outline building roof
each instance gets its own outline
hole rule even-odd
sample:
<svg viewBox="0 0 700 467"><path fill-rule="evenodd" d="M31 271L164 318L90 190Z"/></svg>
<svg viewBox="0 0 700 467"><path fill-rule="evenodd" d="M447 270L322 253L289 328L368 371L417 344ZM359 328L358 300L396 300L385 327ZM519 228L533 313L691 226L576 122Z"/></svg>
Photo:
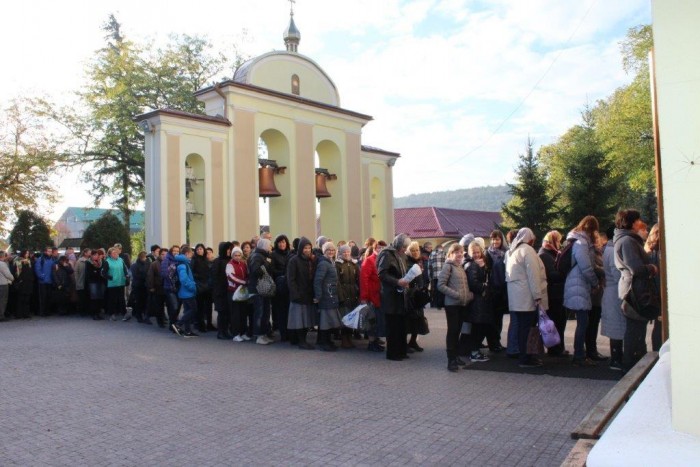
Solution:
<svg viewBox="0 0 700 467"><path fill-rule="evenodd" d="M394 210L395 233L407 233L411 238L460 238L469 233L479 236L488 236L502 221L501 213L497 212L463 210L432 207L419 207L417 208L399 208Z"/></svg>
<svg viewBox="0 0 700 467"><path fill-rule="evenodd" d="M202 115L169 108L162 108L164 109L159 109L135 116L133 120L137 122L148 119L155 116L164 115L187 119L191 120L200 121L222 125L231 126L231 122L226 118L219 116L214 116Z"/></svg>
<svg viewBox="0 0 700 467"><path fill-rule="evenodd" d="M79 249L82 243L82 238L65 238L58 247L59 249L71 247L75 249Z"/></svg>

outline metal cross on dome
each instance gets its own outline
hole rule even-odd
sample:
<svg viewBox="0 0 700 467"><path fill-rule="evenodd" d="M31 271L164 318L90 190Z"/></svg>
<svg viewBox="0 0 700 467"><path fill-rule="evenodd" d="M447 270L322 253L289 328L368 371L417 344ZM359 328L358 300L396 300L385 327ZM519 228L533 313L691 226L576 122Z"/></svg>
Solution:
<svg viewBox="0 0 700 467"><path fill-rule="evenodd" d="M288 0L290 4L290 14L292 17L294 13L293 9L296 2L296 0Z"/></svg>

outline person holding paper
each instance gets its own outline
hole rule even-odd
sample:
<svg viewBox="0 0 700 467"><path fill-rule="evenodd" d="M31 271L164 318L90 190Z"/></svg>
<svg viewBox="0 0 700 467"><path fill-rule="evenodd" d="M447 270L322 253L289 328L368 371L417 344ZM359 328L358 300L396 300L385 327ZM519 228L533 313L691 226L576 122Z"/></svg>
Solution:
<svg viewBox="0 0 700 467"><path fill-rule="evenodd" d="M407 351L404 294L404 290L410 283L405 278L408 268L405 253L411 241L410 237L405 234L399 234L394 239L391 245L383 249L377 259L377 269L381 284L381 306L386 318L386 359L394 361L400 361L408 358Z"/></svg>

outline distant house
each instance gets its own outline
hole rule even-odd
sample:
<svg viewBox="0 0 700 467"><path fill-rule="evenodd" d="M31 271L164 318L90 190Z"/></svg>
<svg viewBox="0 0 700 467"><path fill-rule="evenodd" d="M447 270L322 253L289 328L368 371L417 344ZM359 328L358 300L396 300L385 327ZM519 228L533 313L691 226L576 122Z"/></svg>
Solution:
<svg viewBox="0 0 700 467"><path fill-rule="evenodd" d="M435 244L456 240L469 233L488 239L491 232L503 221L500 212L477 211L429 207L419 207L417 208L402 208L394 209L395 233L407 233L411 238L420 242L430 241Z"/></svg>
<svg viewBox="0 0 700 467"><path fill-rule="evenodd" d="M82 238L87 227L107 212L111 212L123 222L123 216L121 212L117 210L113 210L97 208L69 207L64 212L54 226L54 228L57 233L56 243L61 244L64 239L69 239L78 240ZM144 229L144 211L132 211L130 218L130 231L132 234L140 231Z"/></svg>

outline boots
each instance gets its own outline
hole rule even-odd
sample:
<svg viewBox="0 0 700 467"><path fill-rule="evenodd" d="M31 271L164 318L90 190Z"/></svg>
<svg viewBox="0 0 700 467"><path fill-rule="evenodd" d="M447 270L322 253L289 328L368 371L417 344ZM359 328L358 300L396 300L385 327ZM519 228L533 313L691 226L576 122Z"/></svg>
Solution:
<svg viewBox="0 0 700 467"><path fill-rule="evenodd" d="M341 332L342 332L341 337L341 348L346 349L351 349L355 348L355 346L352 341L352 334L343 329Z"/></svg>
<svg viewBox="0 0 700 467"><path fill-rule="evenodd" d="M331 342L330 331L326 330L325 331L319 330L318 333L318 339L319 349L323 351L334 351L338 348Z"/></svg>
<svg viewBox="0 0 700 467"><path fill-rule="evenodd" d="M448 371L452 372L456 372L459 370L459 366L456 358L448 358L448 363L447 367Z"/></svg>
<svg viewBox="0 0 700 467"><path fill-rule="evenodd" d="M315 345L307 343L307 333L308 331L304 329L300 329L296 331L299 349L306 350L311 350L315 349Z"/></svg>
<svg viewBox="0 0 700 467"><path fill-rule="evenodd" d="M610 339L610 349L611 353L610 362L610 368L614 370L624 371L623 362L623 340Z"/></svg>

